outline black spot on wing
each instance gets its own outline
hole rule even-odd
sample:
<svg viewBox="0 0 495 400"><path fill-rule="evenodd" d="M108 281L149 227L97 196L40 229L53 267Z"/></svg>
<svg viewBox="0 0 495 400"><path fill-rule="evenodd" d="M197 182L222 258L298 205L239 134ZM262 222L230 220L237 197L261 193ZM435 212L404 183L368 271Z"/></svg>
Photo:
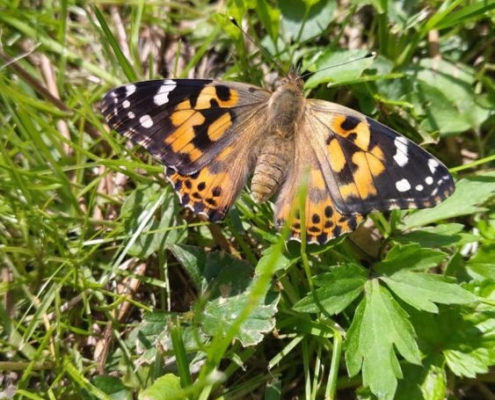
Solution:
<svg viewBox="0 0 495 400"><path fill-rule="evenodd" d="M344 121L340 125L343 130L348 132L353 130L362 122L361 119L358 118L353 116L347 116Z"/></svg>
<svg viewBox="0 0 495 400"><path fill-rule="evenodd" d="M230 100L232 96L231 95L232 92L230 88L224 85L218 84L220 85L215 86L216 92L217 97L222 101L226 101Z"/></svg>

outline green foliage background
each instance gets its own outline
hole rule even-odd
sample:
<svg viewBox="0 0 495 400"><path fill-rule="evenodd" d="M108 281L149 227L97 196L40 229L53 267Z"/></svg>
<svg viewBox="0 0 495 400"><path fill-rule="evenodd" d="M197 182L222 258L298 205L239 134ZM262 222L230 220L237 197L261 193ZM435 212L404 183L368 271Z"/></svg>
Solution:
<svg viewBox="0 0 495 400"><path fill-rule="evenodd" d="M109 399L249 399L326 398L395 399L494 398L492 368L495 362L495 301L494 133L495 87L494 75L495 1L361 1L341 2L310 0L268 1L40 2L0 1L0 398ZM183 212L163 176L163 169L105 126L98 105L105 92L120 83L164 76L230 79L267 86L293 66L312 74L306 81L307 95L348 105L386 123L427 148L450 166L458 181L455 194L435 209L374 214L354 233L319 247L284 241L273 229L271 204L258 205L244 192L224 224L214 227ZM253 39L267 51L265 55L228 21L233 15ZM374 51L377 57L342 64Z"/></svg>

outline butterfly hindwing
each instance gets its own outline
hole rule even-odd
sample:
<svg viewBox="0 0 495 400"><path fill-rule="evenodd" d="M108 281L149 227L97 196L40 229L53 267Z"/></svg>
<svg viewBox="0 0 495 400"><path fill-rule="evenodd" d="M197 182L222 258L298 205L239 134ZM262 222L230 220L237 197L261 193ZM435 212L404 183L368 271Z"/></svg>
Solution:
<svg viewBox="0 0 495 400"><path fill-rule="evenodd" d="M227 147L209 164L194 174L188 175L183 175L170 168L167 169L167 178L172 184L180 199L181 205L190 209L197 214L205 216L213 222L222 220L233 204L246 181L249 173L249 165L250 151L249 147L244 147L239 151L233 152L230 147Z"/></svg>
<svg viewBox="0 0 495 400"><path fill-rule="evenodd" d="M294 168L290 169L278 195L276 206L276 223L278 227L288 224L291 238L300 240L304 226L306 231L306 239L308 243L324 244L331 239L354 230L363 219L361 215L355 213L351 215L343 215L336 209L327 182L320 167L316 154L307 137L312 133L306 125L296 137ZM301 205L304 209L305 226L302 221ZM306 191L306 196L301 199L300 190Z"/></svg>

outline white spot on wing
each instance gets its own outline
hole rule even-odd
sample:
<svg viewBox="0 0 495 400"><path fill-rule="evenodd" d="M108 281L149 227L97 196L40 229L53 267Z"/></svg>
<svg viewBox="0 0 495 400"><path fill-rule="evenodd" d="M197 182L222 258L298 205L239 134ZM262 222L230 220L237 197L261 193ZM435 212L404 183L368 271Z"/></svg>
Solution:
<svg viewBox="0 0 495 400"><path fill-rule="evenodd" d="M399 192L405 192L411 189L411 186L408 180L407 179L403 179L401 180L396 182L396 187Z"/></svg>
<svg viewBox="0 0 495 400"><path fill-rule="evenodd" d="M124 100L122 103L123 108L128 108L130 107L130 103L129 100Z"/></svg>
<svg viewBox="0 0 495 400"><path fill-rule="evenodd" d="M133 94L136 90L136 86L134 84L130 84L125 86L126 92L126 97L128 97Z"/></svg>
<svg viewBox="0 0 495 400"><path fill-rule="evenodd" d="M150 116L146 114L140 117L139 121L142 127L147 128L151 128L153 125L153 121Z"/></svg>
<svg viewBox="0 0 495 400"><path fill-rule="evenodd" d="M419 184L415 186L416 191L422 191L424 188L424 186L420 184Z"/></svg>
<svg viewBox="0 0 495 400"><path fill-rule="evenodd" d="M433 178L430 176L429 176L425 178L425 183L428 185L432 185L433 183Z"/></svg>
<svg viewBox="0 0 495 400"><path fill-rule="evenodd" d="M401 136L399 136L394 140L394 144L396 148L396 152L394 156L393 157L395 161L400 167L404 167L408 162L408 152L407 139Z"/></svg>
<svg viewBox="0 0 495 400"><path fill-rule="evenodd" d="M428 166L432 174L434 174L438 166L439 166L439 162L436 160L431 158L431 159L428 160Z"/></svg>
<svg viewBox="0 0 495 400"><path fill-rule="evenodd" d="M129 119L134 119L135 117L135 113L131 111L129 111L128 114L127 113Z"/></svg>
<svg viewBox="0 0 495 400"><path fill-rule="evenodd" d="M176 88L176 82L172 80L164 80L164 81L163 85L161 85L153 99L156 106L161 106L165 104L168 103L169 99L168 94Z"/></svg>

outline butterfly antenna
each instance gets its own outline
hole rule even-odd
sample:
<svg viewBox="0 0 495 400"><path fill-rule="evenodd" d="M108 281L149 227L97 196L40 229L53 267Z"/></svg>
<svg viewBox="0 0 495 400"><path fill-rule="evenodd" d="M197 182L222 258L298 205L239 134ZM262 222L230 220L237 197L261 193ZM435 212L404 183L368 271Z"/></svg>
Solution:
<svg viewBox="0 0 495 400"><path fill-rule="evenodd" d="M240 30L246 39L247 39L257 48L278 68L281 73L284 73L284 69L282 67L271 55L265 48L254 41L247 33L238 23L236 19L233 17L229 17L230 22Z"/></svg>
<svg viewBox="0 0 495 400"><path fill-rule="evenodd" d="M369 58L373 58L376 57L377 53L375 52L370 52L366 54L366 55L337 64L326 67L319 70L315 71L306 72L305 74L301 75L302 80L303 79L314 74L318 72L324 71L324 70L342 66L345 65L358 61Z"/></svg>

